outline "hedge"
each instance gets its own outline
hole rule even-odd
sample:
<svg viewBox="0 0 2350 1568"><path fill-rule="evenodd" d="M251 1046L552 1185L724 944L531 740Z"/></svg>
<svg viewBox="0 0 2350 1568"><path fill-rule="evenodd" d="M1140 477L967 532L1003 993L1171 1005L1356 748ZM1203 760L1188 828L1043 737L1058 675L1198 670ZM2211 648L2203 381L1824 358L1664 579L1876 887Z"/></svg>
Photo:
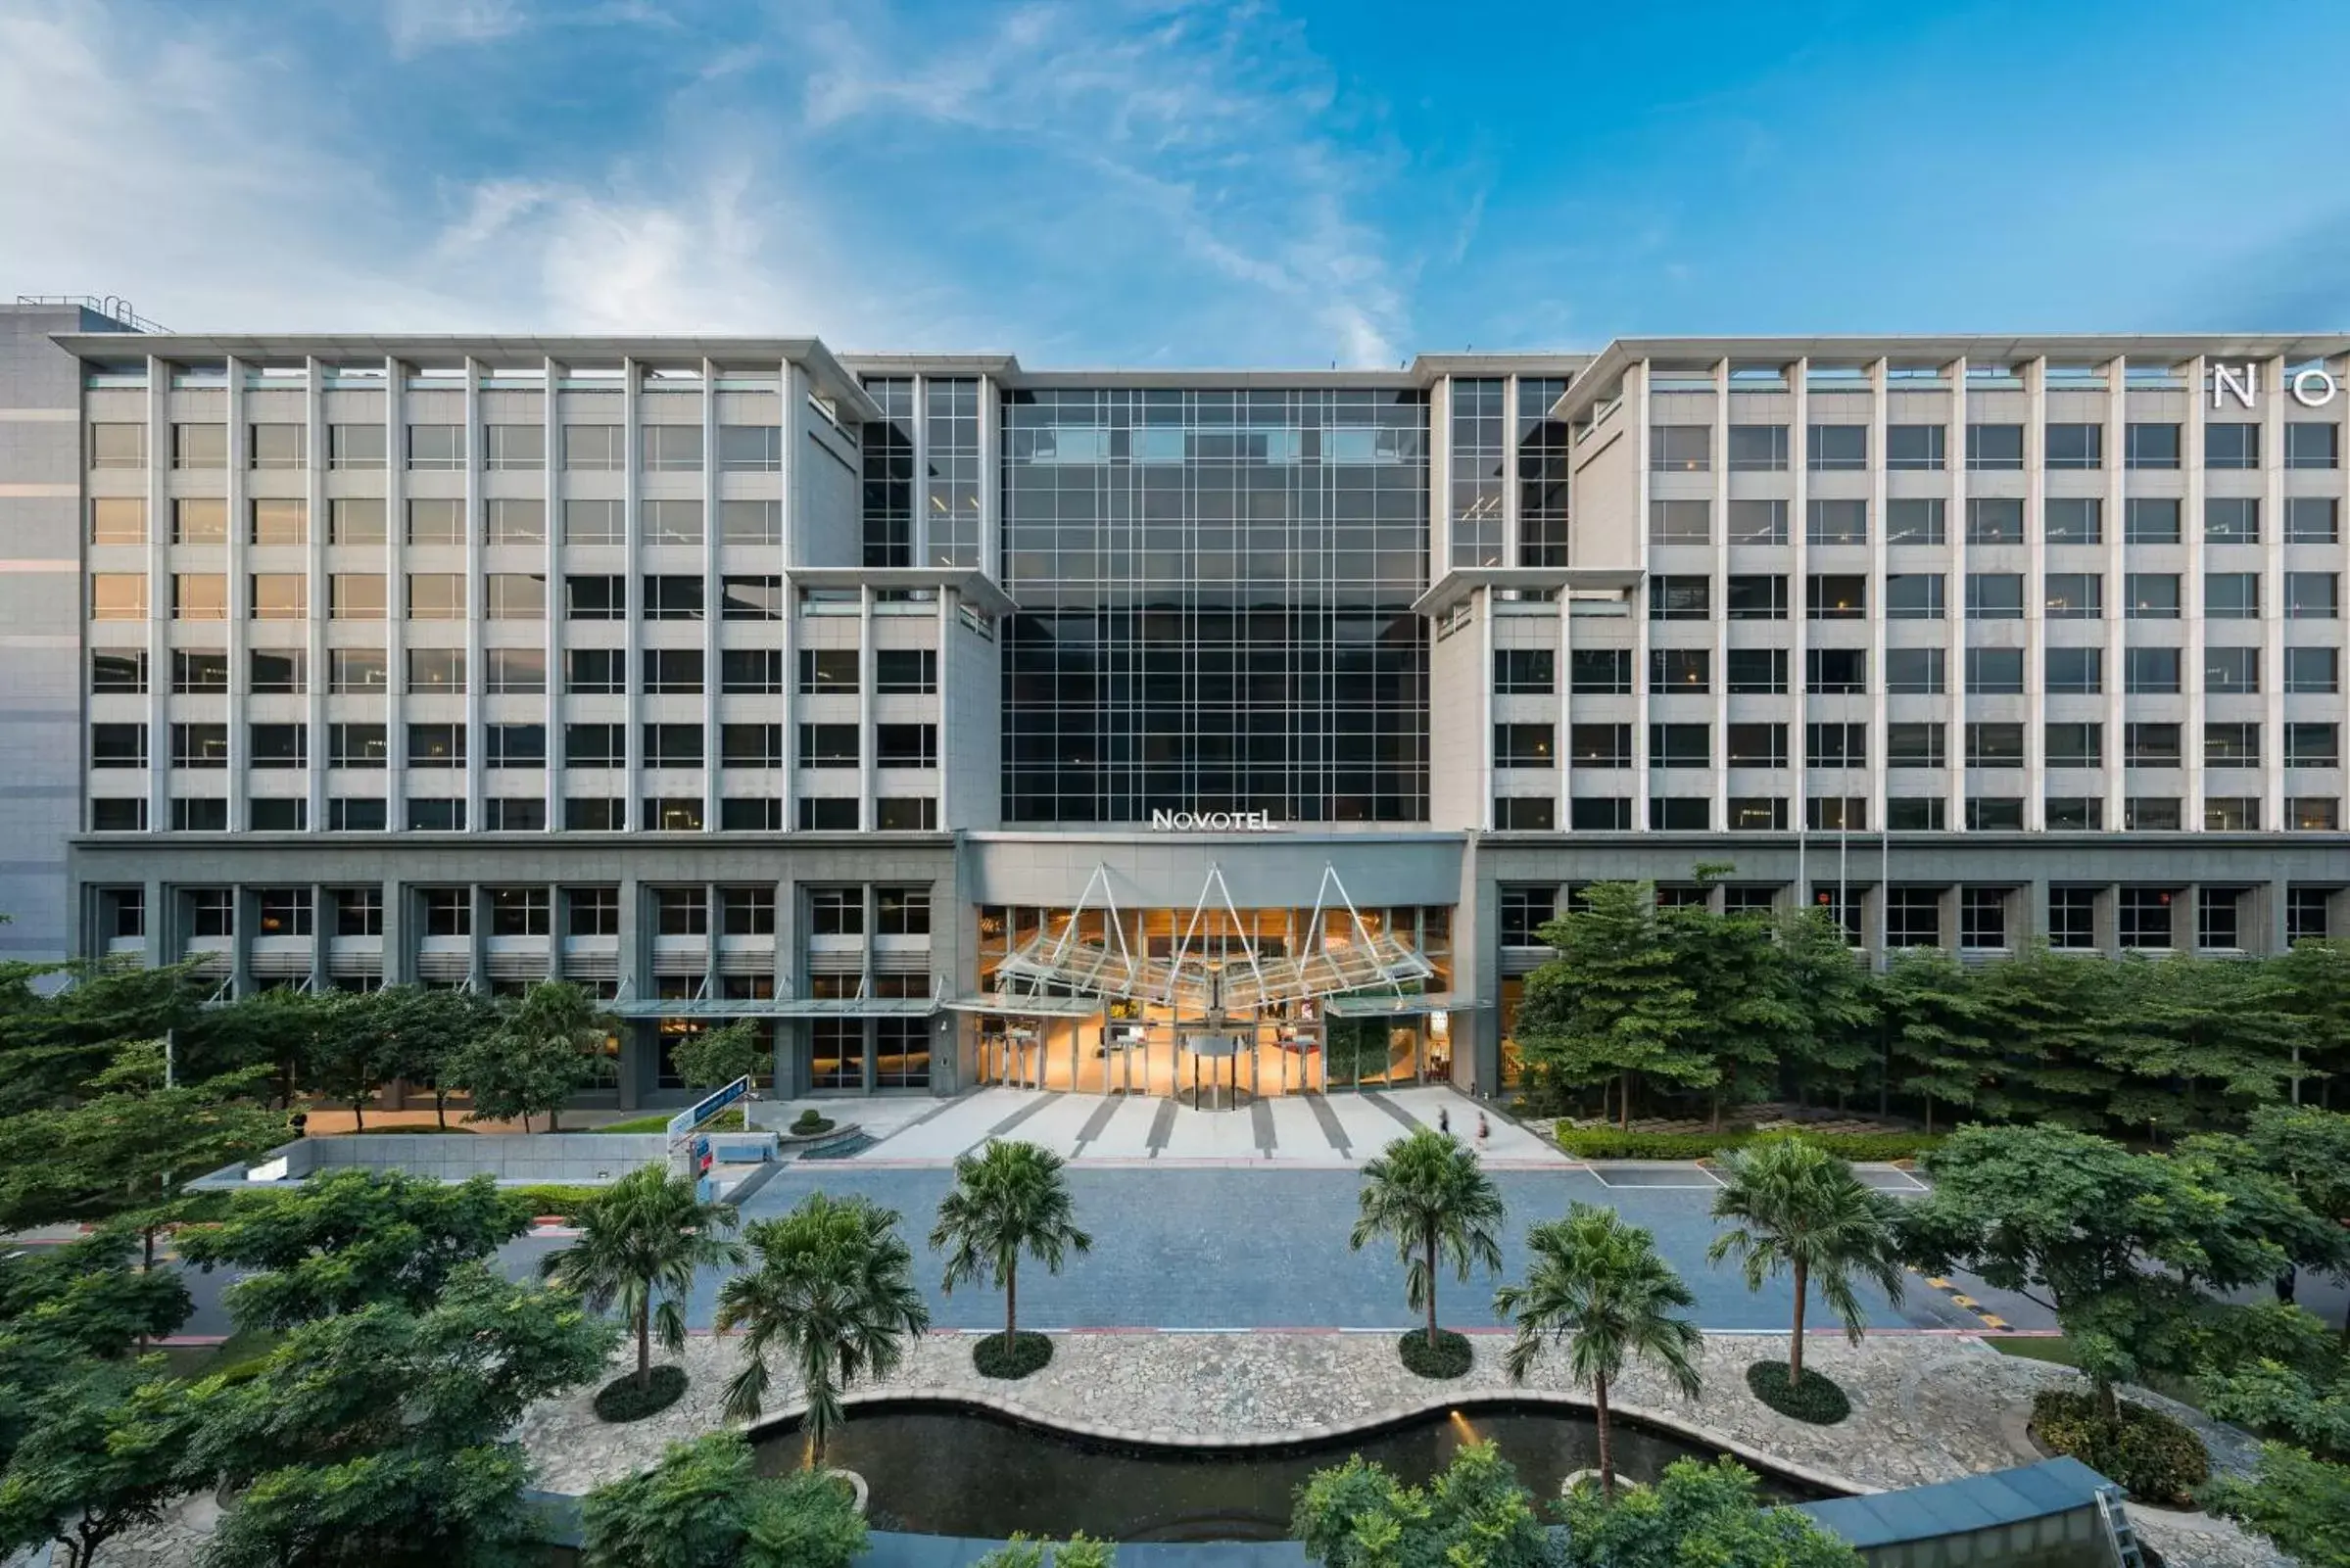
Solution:
<svg viewBox="0 0 2350 1568"><path fill-rule="evenodd" d="M1787 1362L1779 1360L1764 1360L1749 1363L1745 1375L1750 1390L1761 1403L1782 1414L1816 1426L1839 1423L1850 1413L1849 1398L1836 1381L1812 1369L1804 1368L1799 1383L1790 1385Z"/></svg>
<svg viewBox="0 0 2350 1568"><path fill-rule="evenodd" d="M587 1129L591 1132L602 1134L644 1134L664 1132L675 1113L657 1113ZM746 1130L744 1113L741 1107L730 1107L697 1130L720 1132L739 1132Z"/></svg>
<svg viewBox="0 0 2350 1568"><path fill-rule="evenodd" d="M1623 1132L1608 1128L1575 1128L1561 1125L1556 1137L1562 1151L1582 1159L1686 1161L1708 1159L1724 1151L1766 1139L1798 1136L1846 1161L1881 1162L1913 1159L1940 1146L1942 1137L1918 1133L1810 1133L1792 1128L1760 1132L1750 1129L1727 1129L1718 1133Z"/></svg>
<svg viewBox="0 0 2350 1568"><path fill-rule="evenodd" d="M1466 1375L1473 1363L1473 1352L1465 1336L1451 1330L1439 1328L1432 1347L1424 1327L1406 1331L1398 1340L1399 1357L1406 1368L1419 1377L1429 1379L1450 1379Z"/></svg>
<svg viewBox="0 0 2350 1568"><path fill-rule="evenodd" d="M2209 1478L2209 1456L2200 1439L2181 1422L2142 1405L2121 1402L2118 1422L2100 1415L2088 1392L2062 1389L2041 1391L2034 1398L2032 1427L2040 1444L2054 1452L2076 1458L2122 1486L2133 1500L2164 1507L2191 1507L2194 1494Z"/></svg>
<svg viewBox="0 0 2350 1568"><path fill-rule="evenodd" d="M1020 1379L1041 1369L1052 1360L1053 1347L1051 1339L1042 1333L1020 1330L1008 1345L1001 1333L991 1333L978 1340L974 1346L973 1359L975 1367L983 1376L993 1379Z"/></svg>
<svg viewBox="0 0 2350 1568"><path fill-rule="evenodd" d="M602 1192L600 1187L582 1185L541 1184L504 1189L506 1192L523 1201L531 1216L555 1215L569 1217L577 1213L585 1204Z"/></svg>
<svg viewBox="0 0 2350 1568"><path fill-rule="evenodd" d="M610 1424L626 1423L655 1414L676 1402L685 1391L689 1380L683 1367L671 1362L652 1365L647 1384L640 1388L633 1368L599 1390L591 1404L599 1419Z"/></svg>

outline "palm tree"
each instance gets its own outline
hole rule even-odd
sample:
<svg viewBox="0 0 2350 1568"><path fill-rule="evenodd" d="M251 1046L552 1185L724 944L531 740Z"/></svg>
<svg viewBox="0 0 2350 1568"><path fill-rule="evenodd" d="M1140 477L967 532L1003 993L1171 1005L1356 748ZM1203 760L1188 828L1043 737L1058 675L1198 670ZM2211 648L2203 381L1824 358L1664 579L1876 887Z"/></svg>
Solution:
<svg viewBox="0 0 2350 1568"><path fill-rule="evenodd" d="M575 1245L541 1259L541 1275L577 1292L599 1312L617 1301L637 1339L637 1387L650 1385L650 1340L656 1333L663 1348L674 1354L683 1350L686 1334L683 1304L699 1269L743 1263L744 1247L721 1234L733 1228L738 1214L733 1205L699 1200L695 1181L651 1164L629 1172L584 1206L576 1218L582 1233Z"/></svg>
<svg viewBox="0 0 2350 1568"><path fill-rule="evenodd" d="M1800 1385L1806 1293L1816 1283L1826 1305L1840 1316L1852 1343L1859 1343L1866 1325L1865 1311L1853 1289L1855 1278L1866 1278L1897 1305L1903 1284L1889 1200L1860 1183L1848 1164L1812 1143L1794 1137L1768 1140L1727 1154L1719 1170L1725 1185L1713 1201L1712 1216L1737 1222L1709 1246L1708 1261L1739 1258L1751 1292L1783 1270L1793 1273L1795 1306L1788 1363L1790 1388Z"/></svg>
<svg viewBox="0 0 2350 1568"><path fill-rule="evenodd" d="M1689 1359L1703 1338L1694 1324L1670 1310L1694 1307L1695 1295L1655 1251L1652 1232L1624 1221L1615 1211L1575 1202L1565 1219L1534 1226L1527 1240L1533 1258L1525 1284L1505 1286L1494 1299L1497 1314L1515 1319L1516 1335L1505 1361L1512 1383L1524 1383L1546 1342L1564 1345L1573 1383L1593 1390L1602 1485L1606 1497L1614 1497L1614 1475L1608 1418L1608 1389L1634 1356L1656 1362L1686 1398L1698 1395L1702 1381Z"/></svg>
<svg viewBox="0 0 2350 1568"><path fill-rule="evenodd" d="M746 1226L745 1237L758 1259L755 1268L726 1279L719 1294L716 1328L722 1333L746 1324L745 1366L729 1384L725 1409L730 1418L748 1422L757 1418L770 1382L765 1354L778 1345L794 1360L806 1402L804 1463L812 1468L821 1464L826 1440L842 1419L841 1395L859 1377L887 1378L900 1366L908 1340L929 1328L929 1310L910 1278L911 1253L894 1229L899 1216L859 1197L837 1200L815 1191L789 1214Z"/></svg>
<svg viewBox="0 0 2350 1568"><path fill-rule="evenodd" d="M1350 1250L1359 1251L1378 1236L1393 1236L1406 1270L1407 1306L1426 1310L1426 1340L1432 1351L1437 1343L1436 1276L1440 1259L1450 1259L1461 1281L1467 1282L1472 1264L1498 1271L1502 1261L1495 1232L1505 1216L1505 1204L1496 1186L1482 1170L1474 1151L1453 1137L1422 1126L1392 1142L1365 1166L1359 1217L1350 1236Z"/></svg>
<svg viewBox="0 0 2350 1568"><path fill-rule="evenodd" d="M1025 1252L1057 1275L1068 1252L1089 1253L1092 1237L1076 1226L1062 1159L1044 1148L1022 1140L990 1143L982 1154L965 1153L955 1163L956 1185L940 1203L929 1245L947 1254L943 1290L970 1279L1000 1284L1006 1295L1003 1349L1009 1355L1016 1341L1017 1264Z"/></svg>

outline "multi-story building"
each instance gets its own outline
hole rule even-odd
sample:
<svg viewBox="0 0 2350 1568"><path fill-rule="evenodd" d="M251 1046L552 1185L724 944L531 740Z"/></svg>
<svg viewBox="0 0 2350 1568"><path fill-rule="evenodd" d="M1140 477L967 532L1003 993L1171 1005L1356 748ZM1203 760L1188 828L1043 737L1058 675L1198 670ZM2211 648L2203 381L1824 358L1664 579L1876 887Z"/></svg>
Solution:
<svg viewBox="0 0 2350 1568"><path fill-rule="evenodd" d="M1034 372L1006 357L845 357L811 340L195 336L137 331L79 307L21 307L0 349L0 514L7 522L14 942L214 967L223 987L583 981L626 1020L609 1090L628 1106L679 1092L662 1042L732 1016L772 1027L782 1090L954 1089L979 1081L1163 1093L1202 1072L1257 1093L1434 1076L1485 1091L1508 1081L1518 978L1544 954L1534 931L1586 880L1634 876L1731 908L1824 906L1870 959L1903 946L2261 953L2350 926L2342 747L2348 338L2272 336L1615 341L1596 356L1425 356L1398 372Z"/></svg>

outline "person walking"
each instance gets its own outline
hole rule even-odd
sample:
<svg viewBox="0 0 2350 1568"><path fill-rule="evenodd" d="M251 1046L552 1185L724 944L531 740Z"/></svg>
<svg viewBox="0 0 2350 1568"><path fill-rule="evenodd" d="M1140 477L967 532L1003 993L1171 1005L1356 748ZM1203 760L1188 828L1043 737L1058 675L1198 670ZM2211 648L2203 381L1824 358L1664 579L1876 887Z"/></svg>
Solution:
<svg viewBox="0 0 2350 1568"><path fill-rule="evenodd" d="M1485 1113L1480 1109L1477 1119L1476 1140L1479 1147L1483 1148L1488 1143L1490 1132L1489 1122Z"/></svg>
<svg viewBox="0 0 2350 1568"><path fill-rule="evenodd" d="M1449 1107L1439 1107L1438 1129L1443 1134L1450 1135Z"/></svg>

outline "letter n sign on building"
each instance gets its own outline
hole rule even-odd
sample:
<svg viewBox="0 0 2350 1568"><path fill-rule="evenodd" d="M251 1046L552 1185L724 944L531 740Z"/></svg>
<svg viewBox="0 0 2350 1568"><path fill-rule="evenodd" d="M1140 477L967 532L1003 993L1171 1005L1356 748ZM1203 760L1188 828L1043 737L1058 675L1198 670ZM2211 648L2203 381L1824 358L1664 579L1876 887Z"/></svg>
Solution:
<svg viewBox="0 0 2350 1568"><path fill-rule="evenodd" d="M2221 408L2230 398L2246 410L2253 407L2260 385L2259 363L2255 361L2235 365L2214 362L2211 372L2210 396L2212 408ZM2329 372L2320 366L2305 366L2293 374L2287 390L2302 406L2314 408L2327 405L2339 395L2340 386Z"/></svg>

